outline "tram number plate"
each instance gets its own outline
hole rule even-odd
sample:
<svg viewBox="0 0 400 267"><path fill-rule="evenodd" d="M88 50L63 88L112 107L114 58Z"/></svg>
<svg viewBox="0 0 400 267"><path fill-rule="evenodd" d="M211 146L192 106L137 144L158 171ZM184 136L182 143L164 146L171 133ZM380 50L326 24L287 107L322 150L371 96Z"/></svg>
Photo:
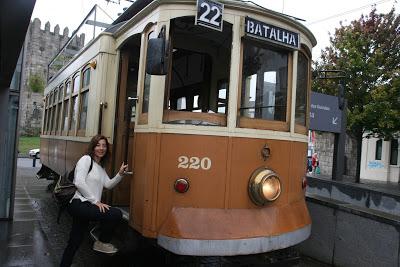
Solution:
<svg viewBox="0 0 400 267"><path fill-rule="evenodd" d="M222 31L223 21L223 13L224 5L218 2L210 0L197 0L197 9L196 24L202 26L206 27L220 31Z"/></svg>
<svg viewBox="0 0 400 267"><path fill-rule="evenodd" d="M209 170L211 167L211 163L212 165L211 159L207 157L202 158L196 157L179 156L178 159L178 168L191 169L196 169Z"/></svg>

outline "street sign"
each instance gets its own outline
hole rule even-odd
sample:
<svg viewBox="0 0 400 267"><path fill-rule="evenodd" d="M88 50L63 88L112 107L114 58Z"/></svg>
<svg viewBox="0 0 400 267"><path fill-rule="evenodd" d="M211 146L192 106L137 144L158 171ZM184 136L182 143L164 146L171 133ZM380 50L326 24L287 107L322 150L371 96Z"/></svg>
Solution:
<svg viewBox="0 0 400 267"><path fill-rule="evenodd" d="M196 19L195 24L198 25L210 28L215 30L222 31L223 29L223 13L224 5L218 2L210 0L197 0L197 8Z"/></svg>
<svg viewBox="0 0 400 267"><path fill-rule="evenodd" d="M342 112L339 107L338 97L319 93L311 92L311 98L310 121L310 130L315 130L328 132L341 133L341 126Z"/></svg>

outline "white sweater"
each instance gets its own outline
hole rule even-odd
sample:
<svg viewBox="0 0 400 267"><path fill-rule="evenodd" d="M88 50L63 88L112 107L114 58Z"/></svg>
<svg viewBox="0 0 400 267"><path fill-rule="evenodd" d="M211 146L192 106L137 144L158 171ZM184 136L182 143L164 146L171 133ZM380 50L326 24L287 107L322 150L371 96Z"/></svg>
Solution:
<svg viewBox="0 0 400 267"><path fill-rule="evenodd" d="M90 172L89 171L91 160L90 156L84 154L79 160L76 165L74 179L74 183L77 188L77 190L71 201L74 199L79 199L82 201L89 201L94 204L101 201L101 197L103 188L111 189L121 181L122 177L119 173L112 179L110 179L103 167L97 163L93 159L93 164L92 168Z"/></svg>

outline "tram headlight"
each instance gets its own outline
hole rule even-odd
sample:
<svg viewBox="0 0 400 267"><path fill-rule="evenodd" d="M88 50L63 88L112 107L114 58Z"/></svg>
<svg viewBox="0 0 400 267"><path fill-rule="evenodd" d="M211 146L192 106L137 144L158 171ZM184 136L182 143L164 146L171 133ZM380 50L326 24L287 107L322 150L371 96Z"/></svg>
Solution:
<svg viewBox="0 0 400 267"><path fill-rule="evenodd" d="M259 168L253 173L249 181L249 195L251 199L255 204L260 206L264 205L269 202L276 200L279 196L281 192L281 185L280 180L277 174L273 171L269 169L265 168Z"/></svg>

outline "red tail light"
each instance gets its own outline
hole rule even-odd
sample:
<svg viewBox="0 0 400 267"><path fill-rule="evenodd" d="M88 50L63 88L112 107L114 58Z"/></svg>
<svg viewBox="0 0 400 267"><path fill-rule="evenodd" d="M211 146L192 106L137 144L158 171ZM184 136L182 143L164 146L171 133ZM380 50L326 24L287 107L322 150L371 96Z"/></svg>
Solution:
<svg viewBox="0 0 400 267"><path fill-rule="evenodd" d="M189 187L189 181L184 178L180 178L175 181L174 186L175 191L179 193L184 193L188 191Z"/></svg>

